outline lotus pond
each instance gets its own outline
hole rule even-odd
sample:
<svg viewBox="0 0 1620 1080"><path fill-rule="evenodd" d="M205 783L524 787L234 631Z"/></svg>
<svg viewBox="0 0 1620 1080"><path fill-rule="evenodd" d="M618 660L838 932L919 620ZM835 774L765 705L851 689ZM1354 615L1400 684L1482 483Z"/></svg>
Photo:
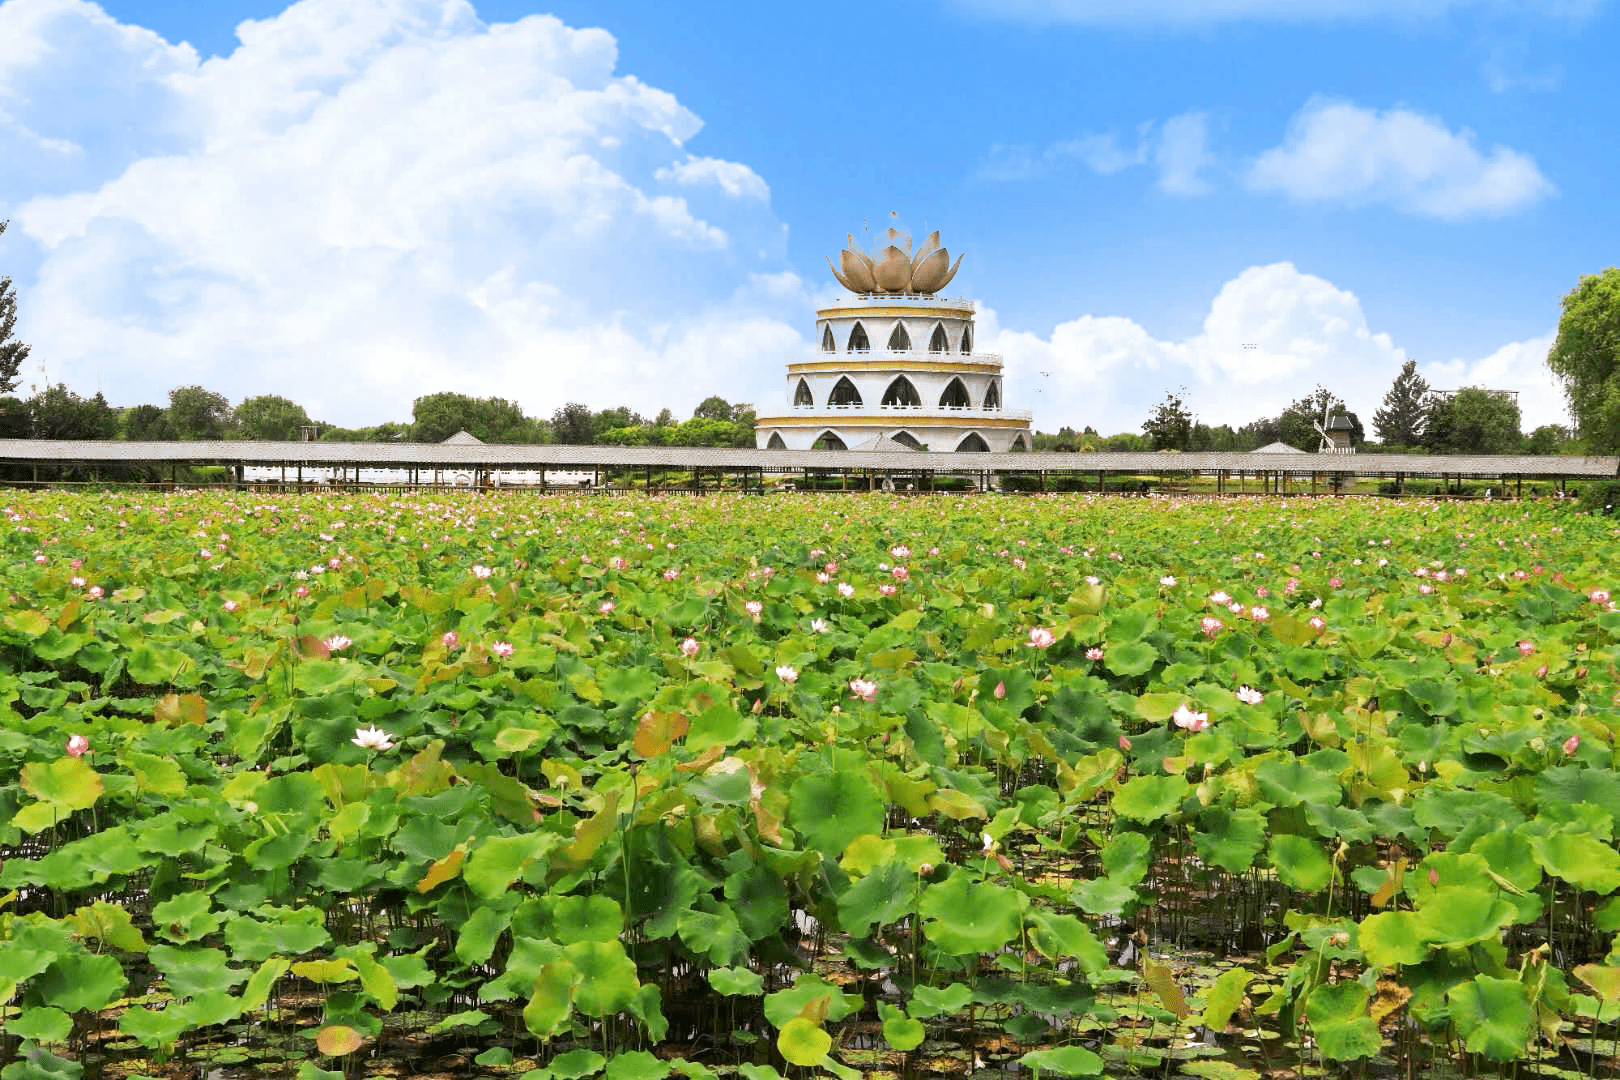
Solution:
<svg viewBox="0 0 1620 1080"><path fill-rule="evenodd" d="M13 495L0 522L0 1078L505 1075L537 1080L1005 1075L1171 1075L1219 1078L1498 1072L1543 1076L1612 1075L1620 1032L1620 777L1617 772L1620 535L1612 521L1545 504L1384 505L1351 499L1248 501L851 497L598 500L531 496Z"/></svg>

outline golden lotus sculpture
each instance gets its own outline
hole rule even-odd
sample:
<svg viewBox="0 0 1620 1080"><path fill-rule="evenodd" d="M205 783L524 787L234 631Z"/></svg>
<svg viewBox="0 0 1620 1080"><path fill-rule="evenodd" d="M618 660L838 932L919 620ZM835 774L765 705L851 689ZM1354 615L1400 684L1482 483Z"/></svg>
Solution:
<svg viewBox="0 0 1620 1080"><path fill-rule="evenodd" d="M961 261L961 255L952 266L947 249L941 246L939 230L931 233L913 256L911 239L891 227L885 234L887 244L875 260L863 253L849 234L847 248L840 252L840 266L833 266L829 257L828 263L835 277L847 288L857 293L932 294L943 288L954 278Z"/></svg>

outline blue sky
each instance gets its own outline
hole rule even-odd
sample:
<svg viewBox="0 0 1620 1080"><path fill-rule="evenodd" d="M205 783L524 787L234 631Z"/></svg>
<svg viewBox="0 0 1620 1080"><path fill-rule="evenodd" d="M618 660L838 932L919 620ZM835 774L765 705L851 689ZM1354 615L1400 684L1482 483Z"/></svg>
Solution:
<svg viewBox="0 0 1620 1080"><path fill-rule="evenodd" d="M232 397L283 392L326 420L353 426L407 418L413 397L445 389L512 398L542 416L568 400L687 412L708 393L768 405L783 393L783 364L810 345L814 308L837 293L825 263L849 232L941 229L946 246L967 256L952 288L980 303L980 344L1006 359L1009 404L1034 407L1037 426L1134 430L1167 389L1180 389L1202 420L1243 424L1325 383L1367 420L1407 357L1439 388L1475 384L1519 390L1527 427L1565 420L1560 392L1543 365L1565 291L1616 261L1620 3L1589 0L948 0L792 5L611 0L303 0L299 1L5 0L0 8L0 180L0 270L17 278L28 382L60 381L123 405L163 401L170 387L198 382Z"/></svg>

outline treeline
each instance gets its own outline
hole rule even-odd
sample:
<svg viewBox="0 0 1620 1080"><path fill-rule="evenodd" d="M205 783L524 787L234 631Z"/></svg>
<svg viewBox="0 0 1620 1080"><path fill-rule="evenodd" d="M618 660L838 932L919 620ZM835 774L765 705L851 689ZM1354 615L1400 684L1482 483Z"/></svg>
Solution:
<svg viewBox="0 0 1620 1080"><path fill-rule="evenodd" d="M1361 419L1334 393L1321 385L1274 416L1262 417L1239 427L1199 423L1179 394L1169 393L1142 425L1142 432L1102 436L1090 426L1079 432L1065 426L1056 434L1037 433L1035 440L1036 451L1140 452L1166 450L1193 452L1248 452L1279 442L1303 451L1317 451L1323 439L1318 429L1342 418L1351 445L1362 453L1494 454L1582 454L1589 448L1565 426L1543 425L1528 433L1522 432L1520 411L1514 395L1481 387L1466 387L1449 393L1435 393L1416 372L1416 363L1408 360L1373 417L1374 440L1367 440Z"/></svg>
<svg viewBox="0 0 1620 1080"><path fill-rule="evenodd" d="M702 402L689 420L678 421L667 407L650 420L626 406L596 411L581 403L567 403L547 418L527 416L516 402L497 397L477 398L448 391L415 399L410 422L390 422L363 428L347 428L312 420L302 406L280 395L252 396L233 406L227 396L195 385L172 389L166 405L147 404L115 409L100 392L87 399L56 383L28 398L0 397L0 438L154 441L179 440L300 440L308 431L321 441L362 442L406 441L439 443L463 430L486 443L525 444L587 444L753 447L754 413L748 405L733 405L714 395Z"/></svg>

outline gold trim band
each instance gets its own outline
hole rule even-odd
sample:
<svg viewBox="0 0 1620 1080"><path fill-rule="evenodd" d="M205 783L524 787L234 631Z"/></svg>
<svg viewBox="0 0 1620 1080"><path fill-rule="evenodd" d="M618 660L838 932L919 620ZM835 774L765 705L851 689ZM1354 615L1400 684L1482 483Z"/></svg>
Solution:
<svg viewBox="0 0 1620 1080"><path fill-rule="evenodd" d="M1030 429L1030 421L1006 418L968 420L961 417L930 415L912 419L897 417L868 416L762 417L756 419L756 428L784 427L791 428L867 427L878 426L910 430L918 427L963 429L982 428Z"/></svg>
<svg viewBox="0 0 1620 1080"><path fill-rule="evenodd" d="M947 373L998 374L1003 366L998 363L982 363L951 361L846 360L842 361L821 361L794 363L788 364L788 374L796 374L839 371L925 371Z"/></svg>

